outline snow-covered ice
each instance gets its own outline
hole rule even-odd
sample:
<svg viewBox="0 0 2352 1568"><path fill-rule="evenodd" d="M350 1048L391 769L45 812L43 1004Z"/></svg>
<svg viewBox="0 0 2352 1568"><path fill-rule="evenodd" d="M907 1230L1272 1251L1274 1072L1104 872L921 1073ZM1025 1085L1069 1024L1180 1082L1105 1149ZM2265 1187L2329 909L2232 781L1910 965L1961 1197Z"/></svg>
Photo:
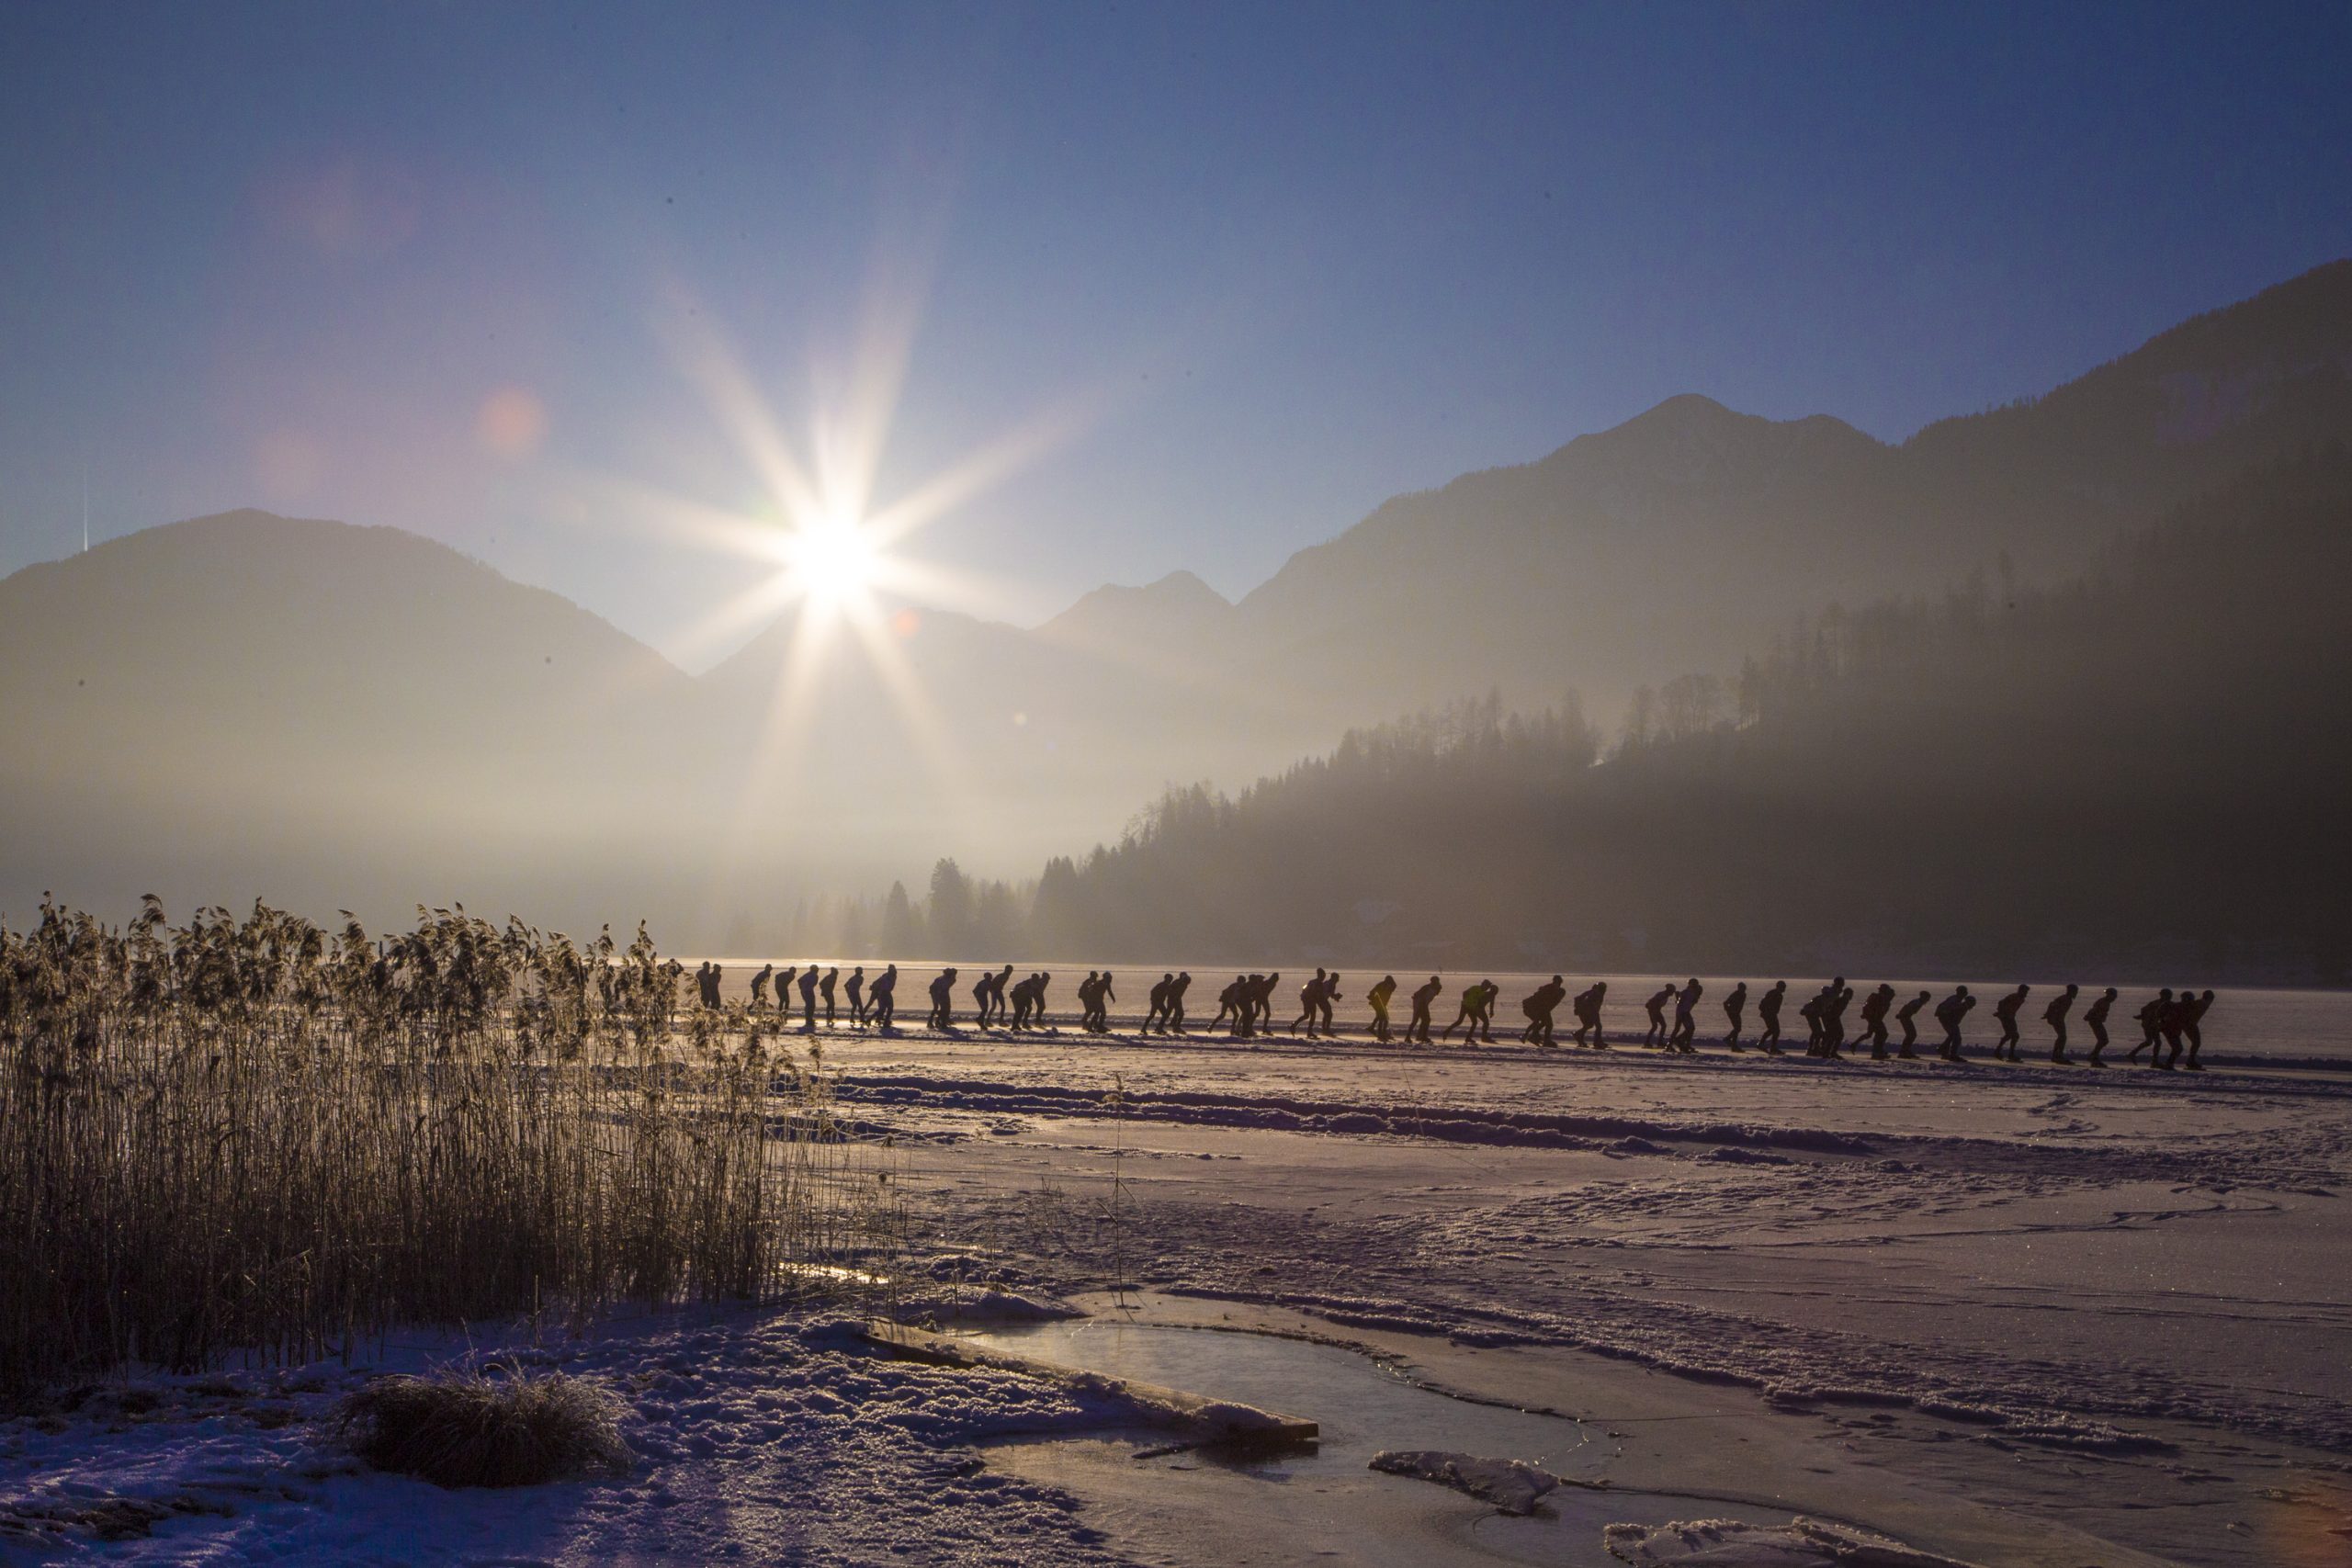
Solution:
<svg viewBox="0 0 2352 1568"><path fill-rule="evenodd" d="M1645 1486L1767 1496L1966 1561L2083 1563L2344 1562L2352 1540L2352 1076L2308 1070L2164 1075L2138 1068L1700 1057L1269 1041L1169 1043L1069 1036L1050 1041L903 1039L836 1048L847 1099L931 1134L909 1175L949 1235L1070 1292L1119 1280L1152 1294L1160 1322L1188 1299L1439 1362L1451 1386L1611 1417ZM1672 1399L1684 1440L1645 1448L1638 1399ZM1648 1378L1635 1392L1595 1376L1612 1365ZM1430 1447L1401 1431L1385 1447Z"/></svg>
<svg viewBox="0 0 2352 1568"><path fill-rule="evenodd" d="M2352 1542L2352 1076L2316 1070L2161 1075L2137 1069L1846 1063L1292 1043L907 1035L826 1041L845 1111L896 1144L920 1233L888 1289L901 1318L943 1329L1043 1323L1124 1300L1138 1323L1291 1335L1351 1348L1470 1412L1550 1411L1591 1437L1565 1456L1498 1425L1439 1438L1405 1416L1367 1447L1466 1457L1577 1479L1514 1517L1453 1489L1373 1472L1381 1521L1422 1561L1575 1561L1601 1554L1603 1524L1641 1521L1611 1546L1668 1562L1665 1525L1725 1518L1717 1562L1812 1562L1770 1531L1803 1515L1958 1561L2052 1568L2343 1564ZM846 1317L752 1312L669 1314L602 1325L588 1339L533 1345L520 1325L408 1338L374 1365L403 1371L474 1348L607 1380L627 1404L631 1475L510 1493L453 1493L361 1472L318 1437L316 1419L370 1367L239 1371L86 1390L71 1406L0 1422L0 1560L387 1562L1189 1561L1185 1522L1219 1515L1247 1527L1239 1561L1306 1562L1326 1547L1252 1500L1275 1483L1176 1455L1139 1464L1104 1429L1127 1417L1080 1383L876 1357ZM1686 1498L1676 1512L1587 1513L1636 1495ZM1175 1385L1212 1399L1247 1399L1209 1369ZM1273 1406L1317 1420L1312 1382Z"/></svg>
<svg viewBox="0 0 2352 1568"><path fill-rule="evenodd" d="M1516 1460L1498 1460L1451 1450L1385 1450L1372 1457L1370 1468L1387 1473L1411 1476L1446 1485L1490 1504L1507 1515L1532 1514L1543 1500L1561 1484L1561 1479L1536 1466Z"/></svg>

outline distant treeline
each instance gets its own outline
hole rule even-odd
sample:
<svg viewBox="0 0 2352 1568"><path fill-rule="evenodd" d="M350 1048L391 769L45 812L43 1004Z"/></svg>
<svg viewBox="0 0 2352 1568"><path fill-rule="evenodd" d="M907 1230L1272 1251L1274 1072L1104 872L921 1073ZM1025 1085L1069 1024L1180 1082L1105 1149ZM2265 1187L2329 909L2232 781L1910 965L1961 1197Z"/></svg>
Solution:
<svg viewBox="0 0 2352 1568"><path fill-rule="evenodd" d="M1350 735L1337 750L1227 798L1202 787L1170 788L1115 844L1050 862L1034 888L975 883L943 861L927 898L834 906L839 951L1023 952L1105 960L1283 961L1622 968L1736 965L2172 974L2344 980L2352 953L2352 836L2344 815L2352 738L2352 456L2333 449L2255 474L2115 547L2085 577L2044 589L1979 578L1944 594L1809 616L1730 680L1694 674L1638 696L1620 735L1606 745L1574 700L1533 716L1505 713L1493 698Z"/></svg>

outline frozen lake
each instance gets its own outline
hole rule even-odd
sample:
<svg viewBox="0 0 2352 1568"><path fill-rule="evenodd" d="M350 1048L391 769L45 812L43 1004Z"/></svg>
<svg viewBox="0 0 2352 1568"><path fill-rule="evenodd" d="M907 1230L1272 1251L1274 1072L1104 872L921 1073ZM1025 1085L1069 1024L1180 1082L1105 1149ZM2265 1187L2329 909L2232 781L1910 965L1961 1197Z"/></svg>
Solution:
<svg viewBox="0 0 2352 1568"><path fill-rule="evenodd" d="M1412 1361L1438 1385L1570 1417L1605 1438L1612 1488L1760 1503L1855 1522L1963 1561L2049 1568L2259 1567L2340 1562L2352 1515L2342 1463L2352 1448L2352 1297L2341 1277L2352 1205L2352 1078L2339 1072L2170 1074L2058 1066L1770 1061L1752 1055L1374 1049L1357 1043L1098 1041L1072 1032L1004 1040L967 1031L826 1040L841 1101L900 1135L905 1180L985 1280L995 1258L1087 1296L1100 1318L1106 1280L1130 1280L1157 1322L1334 1335ZM1352 1398L1218 1346L1170 1342L1101 1323L1054 1329L1028 1347L1332 1421L1340 1441ZM1089 1456L1068 1449L1021 1470L1095 1500L1123 1544L1204 1486L1238 1512L1359 1483L1340 1477L1159 1476L1157 1487L1117 1482L1131 1449ZM1445 1438L1405 1436L1417 1416L1363 1409L1368 1443L1464 1450L1576 1470L1557 1427L1506 1431L1474 1410L1449 1415ZM1255 1562L1308 1562L1331 1540L1266 1530ZM1487 1545L1443 1531L1448 1553Z"/></svg>

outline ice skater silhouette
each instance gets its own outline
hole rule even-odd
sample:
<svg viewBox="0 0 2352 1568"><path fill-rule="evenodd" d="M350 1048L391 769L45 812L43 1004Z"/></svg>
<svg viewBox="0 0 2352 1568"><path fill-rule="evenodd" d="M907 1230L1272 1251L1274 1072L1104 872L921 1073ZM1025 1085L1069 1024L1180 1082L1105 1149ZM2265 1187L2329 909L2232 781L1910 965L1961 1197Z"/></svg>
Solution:
<svg viewBox="0 0 2352 1568"><path fill-rule="evenodd" d="M2028 985L2021 983L2011 992L2007 993L1996 1004L1995 1014L2000 1028L2000 1034L1996 1045L1995 1059L2017 1063L2019 1040L2017 1014L2030 989Z"/></svg>
<svg viewBox="0 0 2352 1568"><path fill-rule="evenodd" d="M2161 1035L2163 1016L2172 1006L2172 990L2165 987L2156 998L2149 999L2135 1014L2134 1019L2143 1027L2143 1039L2127 1053L2127 1060L2137 1059L2143 1050L2151 1050L2149 1066L2161 1066L2162 1051Z"/></svg>
<svg viewBox="0 0 2352 1568"><path fill-rule="evenodd" d="M1903 1038L1897 1052L1898 1056L1907 1059L1916 1059L1915 1046L1917 1037L1917 1014L1931 1000L1931 992L1924 989L1896 1012L1896 1019L1903 1031Z"/></svg>
<svg viewBox="0 0 2352 1568"><path fill-rule="evenodd" d="M1522 1038L1525 1042L1546 1047L1555 1046L1554 1013L1559 1002L1566 996L1566 987L1560 976L1555 975L1549 982L1540 987L1522 1002L1522 1010L1530 1021Z"/></svg>
<svg viewBox="0 0 2352 1568"><path fill-rule="evenodd" d="M1438 1038L1450 1039L1455 1029L1469 1023L1467 1041L1475 1042L1478 1034L1477 1008L1483 994L1483 982L1474 982L1464 987L1458 1000L1456 1018L1436 1034Z"/></svg>
<svg viewBox="0 0 2352 1568"><path fill-rule="evenodd" d="M2093 1036L2093 1048L2087 1060L2089 1066L2103 1066L2102 1055L2110 1041L2107 1026L2111 1009L2119 996L2116 987L2108 987L2100 997L2095 999L2085 1012L2084 1022Z"/></svg>
<svg viewBox="0 0 2352 1568"><path fill-rule="evenodd" d="M1685 1054L1695 1054L1695 1022L1692 1010L1703 994L1700 981L1693 976L1677 994L1673 1026L1666 1040L1667 1048Z"/></svg>
<svg viewBox="0 0 2352 1568"><path fill-rule="evenodd" d="M1586 1045L1588 1031L1591 1033L1590 1045L1596 1049L1607 1049L1601 1011L1608 987L1606 981L1597 981L1574 999L1572 1010L1579 1024L1572 1036L1578 1045Z"/></svg>
<svg viewBox="0 0 2352 1568"><path fill-rule="evenodd" d="M1273 1032L1272 998L1281 979L1281 972L1277 971L1261 976L1253 976L1249 999L1251 1030L1261 1030L1270 1034Z"/></svg>
<svg viewBox="0 0 2352 1568"><path fill-rule="evenodd" d="M1089 981L1080 987L1085 1027L1091 1032L1106 1033L1110 1028L1107 1012L1108 1002L1115 1000L1111 972L1105 970L1097 974L1090 972Z"/></svg>
<svg viewBox="0 0 2352 1568"><path fill-rule="evenodd" d="M1411 993L1412 1014L1406 1033L1407 1041L1426 1044L1431 1043L1431 1009L1436 998L1443 991L1440 976L1432 975L1426 983Z"/></svg>
<svg viewBox="0 0 2352 1568"><path fill-rule="evenodd" d="M1238 1032L1242 1011L1242 996L1247 984L1246 977L1238 976L1233 981L1219 991L1219 1007L1208 1028L1212 1031L1231 1018L1234 1029Z"/></svg>
<svg viewBox="0 0 2352 1568"><path fill-rule="evenodd" d="M2169 1049L2169 1055L2162 1065L2165 1070L2175 1070L2180 1057L2186 1017L2193 997L2189 990L2183 988L2170 1005L2159 1011L2158 1024Z"/></svg>
<svg viewBox="0 0 2352 1568"><path fill-rule="evenodd" d="M1391 1037L1389 1012L1390 1002L1397 987L1397 983L1393 974L1385 976L1368 990L1366 998L1374 1010L1373 1033L1374 1039L1384 1043L1388 1043Z"/></svg>
<svg viewBox="0 0 2352 1568"><path fill-rule="evenodd" d="M1324 1003L1324 989L1329 983L1324 969L1318 966L1313 977L1301 987L1302 1012L1290 1027L1290 1032L1295 1036L1300 1032L1301 1025L1305 1025L1306 1038L1315 1038L1317 1019Z"/></svg>
<svg viewBox="0 0 2352 1568"><path fill-rule="evenodd" d="M1888 1033L1886 1019L1895 993L1892 985L1882 983L1863 1002L1860 1017L1863 1026L1863 1038L1869 1042L1872 1060L1885 1060L1887 1054Z"/></svg>
<svg viewBox="0 0 2352 1568"><path fill-rule="evenodd" d="M2189 1071L2203 1071L2199 1056L2201 1048L2201 1021L2213 1003L2216 994L2208 988L2194 998L2188 998L2185 992L2182 1006L2182 1029L2188 1041L2188 1055L2185 1066Z"/></svg>
<svg viewBox="0 0 2352 1568"><path fill-rule="evenodd" d="M958 972L953 965L945 968L927 986L932 1006L926 1020L926 1027L950 1032L953 1028L952 1012L952 990Z"/></svg>
<svg viewBox="0 0 2352 1568"><path fill-rule="evenodd" d="M1676 988L1669 985L1657 991L1645 1001L1645 1008L1649 1022L1642 1042L1645 1045L1663 1045L1667 1038L1668 1026L1664 1011L1665 1004L1678 994Z"/></svg>
<svg viewBox="0 0 2352 1568"><path fill-rule="evenodd" d="M2071 983L2044 1008L2043 1020L2053 1031L2053 1040L2050 1059L2053 1063L2064 1063L2069 1060L2065 1049L2067 1039L2067 1016L2079 992L2078 985Z"/></svg>
<svg viewBox="0 0 2352 1568"><path fill-rule="evenodd" d="M1011 1027L1014 1031L1043 1028L1045 1021L1044 993L1049 976L1045 972L1035 972L1013 986L1012 993L1012 1006Z"/></svg>
<svg viewBox="0 0 2352 1568"><path fill-rule="evenodd" d="M1469 1043L1474 1032L1481 1043L1493 1044L1492 1013L1501 987L1488 977L1468 989L1476 991L1476 997L1471 1004L1471 1028L1465 1034L1465 1043ZM1422 1037L1426 1043L1429 1036L1424 1026Z"/></svg>
<svg viewBox="0 0 2352 1568"><path fill-rule="evenodd" d="M1759 1048L1771 1055L1781 1055L1781 1012L1787 990L1787 981L1778 981L1764 993L1758 1001L1759 1032L1758 1043Z"/></svg>
<svg viewBox="0 0 2352 1568"><path fill-rule="evenodd" d="M1972 995L1965 985L1959 985L1953 993L1936 1008L1935 1016L1945 1031L1945 1038L1939 1047L1939 1058L1957 1063L1962 1060L1962 1025L1967 1014L1976 1004L1978 998Z"/></svg>
<svg viewBox="0 0 2352 1568"><path fill-rule="evenodd" d="M1847 985L1842 976L1837 976L1822 996L1819 1015L1822 1034L1820 1054L1833 1059L1840 1056L1845 1040L1844 1014L1854 995L1852 987Z"/></svg>

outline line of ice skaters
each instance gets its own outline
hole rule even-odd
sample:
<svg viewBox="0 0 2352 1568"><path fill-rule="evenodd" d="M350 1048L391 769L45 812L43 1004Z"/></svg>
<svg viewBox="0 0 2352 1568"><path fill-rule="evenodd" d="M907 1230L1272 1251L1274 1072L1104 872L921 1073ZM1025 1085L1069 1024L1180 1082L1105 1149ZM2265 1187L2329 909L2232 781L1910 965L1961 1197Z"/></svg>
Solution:
<svg viewBox="0 0 2352 1568"><path fill-rule="evenodd" d="M891 963L869 980L864 965L857 965L844 981L837 967L787 966L779 974L773 964L763 965L752 979L751 1007L755 1011L766 1009L772 981L777 1009L789 1015L796 984L807 1030L814 1031L820 1005L827 1028L841 1021L837 998L845 996L850 1022L855 1026L887 1028L895 1024L899 967ZM1001 970L985 972L971 987L980 1028L1040 1029L1046 1024L1046 992L1051 976L1040 971L1014 984L1014 966L1008 964ZM1091 1031L1108 1031L1107 1006L1114 1000L1108 971L1091 974L1080 987L1084 1026ZM950 965L928 985L931 1007L923 1026L953 1029L954 992L960 972ZM696 970L698 998L705 1008L718 1009L723 966L707 960Z"/></svg>
<svg viewBox="0 0 2352 1568"><path fill-rule="evenodd" d="M2132 1060L2147 1050L2151 1067L2200 1071L2201 1024L2215 994L2164 989L2134 1013L2144 1038L2127 1054ZM1578 1046L1608 1048L1601 1013L1609 986L1599 980L1572 998L1557 974L1521 1002L1524 1043L1557 1047L1555 1012L1566 1000L1577 1024L1569 1038ZM1861 999L1855 1047L1869 1044L1872 1059L1917 1058L1918 1016L1934 998L1926 989L1897 1009L1895 987L1884 983ZM1409 993L1411 1015L1402 1035L1406 1042L1430 1044L1466 1026L1465 1040L1493 1043L1492 1014L1501 988L1489 978L1464 988L1454 1021L1432 1034L1432 1006L1445 988L1439 976ZM1640 1043L1687 1055L1696 1051L1696 1009L1706 988L1693 976L1684 986L1665 985L1644 1003L1649 1024ZM1798 1008L1808 1032L1806 1055L1841 1058L1849 1041L1845 1018L1858 993L1839 976ZM1235 1007L1237 1033L1248 1035L1260 1019L1271 1033L1270 994L1279 976L1239 976L1220 997L1219 1022ZM1302 1011L1290 1026L1293 1034L1334 1034L1332 1001L1341 978L1320 968L1301 988ZM1962 1061L1962 1023L1982 999L1962 984L1931 1013L1945 1033L1935 1054L1946 1061ZM1770 1055L1784 1055L1781 1015L1790 987L1781 980L1757 997L1757 1047ZM1995 1002L1994 1014L2001 1028L1994 1058L2020 1061L2018 1015L2032 989L2021 983ZM2081 989L2071 984L2043 1006L2042 1020L2052 1032L2051 1061L2067 1063L2068 1021ZM2120 994L2110 986L2081 1015L2093 1041L2087 1065L2101 1066L2110 1039L2107 1024ZM1365 994L1374 1014L1372 1034L1384 1043L1395 1037L1390 1012L1399 982L1386 975ZM1721 1003L1729 1026L1722 1043L1740 1053L1750 988L1741 981ZM1153 1018L1168 1032L1160 990L1172 988L1177 1032L1182 1031L1182 987L1190 976L1169 976L1153 990ZM1903 1038L1894 1043L1889 1018Z"/></svg>
<svg viewBox="0 0 2352 1568"><path fill-rule="evenodd" d="M2165 987L2131 1015L2144 1032L2126 1057L2162 1070L2201 1071L2201 1025L2216 994ZM1521 999L1523 1043L1557 1048L1555 1012L1566 1000L1577 1024L1569 1038L1576 1045L1607 1049L1601 1013L1609 985L1600 980L1570 999L1561 975ZM1439 976L1408 994L1411 1010L1402 1040L1430 1045L1464 1028L1464 1042L1494 1043L1493 1012L1501 989L1491 978L1464 987L1454 1021L1434 1032L1432 1008L1445 988ZM1917 1058L1918 1017L1934 998L1926 988L1897 1009L1895 987L1884 982L1862 998L1852 1045L1869 1045L1871 1059ZM1016 984L1010 965L984 973L971 987L978 1028L1045 1028L1049 972L1035 972ZM1207 1027L1247 1038L1278 1032L1272 999L1281 974L1237 976L1218 995L1219 1008ZM1696 1010L1705 987L1693 976L1684 986L1665 985L1644 1003L1648 1023L1640 1043L1686 1055L1696 1051ZM775 971L768 964L752 980L752 1007L764 1008L772 977L778 1007L789 1013L796 972L807 1027L813 1031L820 995L827 1026L835 1025L838 968ZM1858 993L1838 976L1797 1009L1808 1034L1805 1055L1839 1059L1849 1043L1845 1018ZM898 968L893 963L869 982L858 965L845 985L852 1022L887 1028L894 1022ZM1334 1009L1342 977L1320 967L1300 988L1301 1011L1288 1025L1292 1036L1336 1037ZM1170 972L1151 987L1141 1032L1184 1035L1190 972ZM1963 1061L1962 1025L1983 998L1960 984L1930 1013L1945 1035L1934 1054L1946 1062ZM1995 1060L2020 1061L2019 1015L2032 989L2022 982L1995 1002ZM1109 1007L1116 998L1110 971L1091 971L1078 986L1082 1030L1110 1033ZM1758 1050L1784 1055L1781 1015L1790 987L1781 980L1756 997ZM2051 1032L2050 1061L2070 1063L2068 1023L2081 989L2071 983L2042 1007L2041 1021ZM2080 1015L2093 1041L2086 1065L2102 1067L2119 989L2109 986ZM926 1027L952 1030L958 970L951 965L930 983ZM1373 1012L1372 1036L1384 1043L1396 1038L1390 1013L1400 983L1386 974L1365 993ZM1720 1004L1729 1024L1723 1044L1742 1053L1749 988L1744 980ZM718 1007L719 965L707 963L696 973L704 1005Z"/></svg>
<svg viewBox="0 0 2352 1568"><path fill-rule="evenodd" d="M2165 988L2131 1015L2143 1027L2143 1039L2126 1054L2133 1061L2145 1050L2151 1068L2201 1071L2201 1022L2214 1002L2214 993ZM1934 998L1926 988L1896 1009L1896 987L1883 982L1862 998L1853 1046L1869 1045L1871 1059L1918 1057L1919 1015ZM1695 1052L1695 1009L1705 989L1695 976L1680 987L1665 986L1644 1003L1649 1024L1641 1043L1683 1053ZM1858 993L1838 976L1798 1008L1807 1030L1806 1055L1838 1059L1849 1043L1846 1016ZM1945 1062L1963 1061L1962 1024L1983 998L1961 984L1930 1014L1944 1034L1934 1054ZM2019 1062L2022 1043L2018 1017L2032 989L2022 982L1996 1000L1993 1012L1999 1028L1993 1059ZM2042 1007L2041 1021L2051 1032L2050 1062L2070 1064L2068 1024L2082 987L2069 983ZM1758 1027L1755 1044L1769 1055L1783 1055L1781 1017L1789 985L1781 980L1756 998ZM1533 1043L1554 1045L1552 1015L1566 989L1558 976L1521 1004L1531 1020L1523 1038ZM2086 1064L2100 1067L2110 1039L2108 1023L2120 993L2109 986L2080 1015L2093 1043ZM1607 984L1601 980L1574 999L1575 1042L1606 1047L1599 1016ZM1741 981L1721 1003L1729 1025L1723 1043L1733 1052L1741 1052L1749 987ZM1894 1043L1889 1018L1902 1037Z"/></svg>

